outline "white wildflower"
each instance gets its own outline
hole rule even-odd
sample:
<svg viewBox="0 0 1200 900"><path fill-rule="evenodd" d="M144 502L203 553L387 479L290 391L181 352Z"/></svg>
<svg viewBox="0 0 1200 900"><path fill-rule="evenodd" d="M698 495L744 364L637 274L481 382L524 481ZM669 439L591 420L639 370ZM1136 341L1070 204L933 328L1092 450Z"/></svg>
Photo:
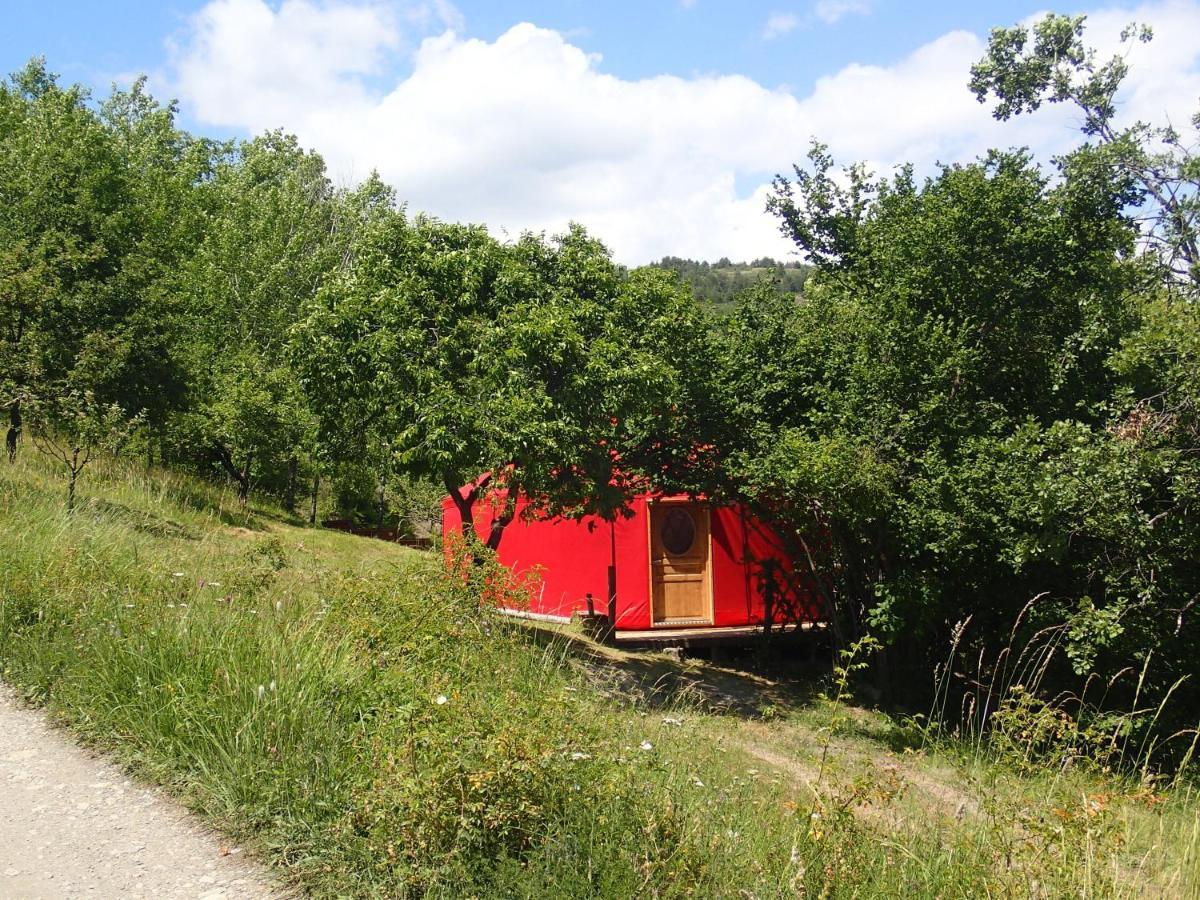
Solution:
<svg viewBox="0 0 1200 900"><path fill-rule="evenodd" d="M276 691L276 681L272 680L269 685L269 689L272 693Z"/></svg>
<svg viewBox="0 0 1200 900"><path fill-rule="evenodd" d="M680 719L672 717L665 717L661 720L663 725L672 726L681 726L682 722Z"/></svg>
<svg viewBox="0 0 1200 900"><path fill-rule="evenodd" d="M259 700L263 699L265 692L265 686L259 683L256 693Z"/></svg>
<svg viewBox="0 0 1200 900"><path fill-rule="evenodd" d="M645 740L640 743L640 748L645 751L648 751L654 749L652 744L649 740Z"/></svg>
<svg viewBox="0 0 1200 900"><path fill-rule="evenodd" d="M185 572L174 572L172 575L173 578L180 578L185 576Z"/></svg>
<svg viewBox="0 0 1200 900"><path fill-rule="evenodd" d="M444 695L438 695L435 700L435 703L440 706L440 705L444 705L448 702L448 698Z"/></svg>
<svg viewBox="0 0 1200 900"><path fill-rule="evenodd" d="M694 778L692 782L694 786L702 788L706 785L698 778Z"/></svg>
<svg viewBox="0 0 1200 900"><path fill-rule="evenodd" d="M577 751L570 754L570 758L573 760L587 760L591 758L590 754L585 753Z"/></svg>

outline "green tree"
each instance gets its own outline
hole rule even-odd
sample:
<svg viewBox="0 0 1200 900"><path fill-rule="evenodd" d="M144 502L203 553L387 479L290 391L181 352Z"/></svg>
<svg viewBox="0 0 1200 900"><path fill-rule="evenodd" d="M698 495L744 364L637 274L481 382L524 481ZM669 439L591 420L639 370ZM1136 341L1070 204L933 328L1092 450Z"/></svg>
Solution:
<svg viewBox="0 0 1200 900"><path fill-rule="evenodd" d="M818 145L792 178L777 178L770 207L815 270L800 301L763 287L746 296L724 330L729 429L723 439L729 484L801 538L796 557L830 579L829 603L848 640L867 629L885 639L892 660L930 672L957 624L970 621L975 635L962 638L978 656L991 636L1060 628L1063 638L1047 687L1092 672L1107 680L1138 671L1143 705L1174 697L1185 717L1146 715L1134 723L1144 729L1183 725L1196 700L1195 601L1200 583L1190 559L1197 539L1197 324L1191 293L1195 218L1192 162L1169 131L1112 125L1116 91L1125 73L1123 60L1099 66L1080 41L1081 21L1051 17L1036 28L997 31L987 59L972 72L977 93L995 92L1000 119L1035 108L1043 100L1075 102L1084 112L1084 144L1056 161L1051 178L1023 152L992 152L975 164L945 167L920 184L909 169L877 182L859 165L836 175L828 151ZM1107 704L1132 703L1133 680L1110 688Z"/></svg>
<svg viewBox="0 0 1200 900"><path fill-rule="evenodd" d="M1126 50L1102 62L1083 40L1086 17L1049 14L1034 24L993 29L986 56L972 67L970 85L980 102L995 98L994 116L1001 120L1037 110L1043 102L1072 104L1081 114L1081 128L1087 142L1064 157L1063 166L1078 179L1091 178L1122 184L1126 202L1134 207L1142 235L1154 248L1158 258L1172 275L1188 282L1193 290L1200 287L1200 157L1176 128L1139 121L1119 125L1117 95L1129 71L1127 57L1134 44L1150 42L1153 33L1148 27L1131 24L1120 35ZM1192 127L1200 129L1200 110L1192 117Z"/></svg>
<svg viewBox="0 0 1200 900"><path fill-rule="evenodd" d="M99 107L99 117L108 132L126 177L130 196L129 227L138 237L123 259L115 287L129 305L118 332L105 340L103 361L91 379L105 394L126 409L142 411L148 452L161 439L172 416L186 411L189 401L187 358L190 336L187 295L178 289L177 273L185 269L204 237L207 223L197 187L211 177L222 145L193 137L177 128L175 105L161 106L145 91L145 78L138 78L128 90L115 89Z"/></svg>
<svg viewBox="0 0 1200 900"><path fill-rule="evenodd" d="M695 467L696 453L683 452L672 436L685 434L694 367L704 365L706 332L689 295L666 273L643 270L624 277L604 248L577 227L551 244L530 235L511 245L499 244L481 228L407 219L399 211L369 229L352 266L323 292L298 332L298 361L330 442L370 431L385 436L401 474L437 481L451 494L462 516L464 535L473 535L476 504L484 496L501 489L507 498L486 542L494 548L514 515L517 495L527 497L535 509L548 513L616 515L633 484L638 478Z"/></svg>
<svg viewBox="0 0 1200 900"><path fill-rule="evenodd" d="M62 88L37 60L0 87L0 192L4 200L0 221L0 317L5 345L3 381L9 420L8 450L14 456L21 427L21 405L45 394L48 400L66 382L132 414L143 414L151 428L160 429L169 412L183 406L185 390L179 343L187 331L167 279L194 250L200 222L191 202L194 187L209 167L210 147L175 128L173 108L162 108L146 95L140 80L128 91L116 91L96 110L80 87Z"/></svg>
<svg viewBox="0 0 1200 900"><path fill-rule="evenodd" d="M185 351L192 398L187 415L176 424L176 439L185 453L214 460L235 484L243 504L258 473L270 479L276 487L286 486L293 456L304 449L311 418L288 359L288 330L340 260L334 225L334 194L319 156L301 150L293 138L273 133L233 147L224 147L209 178L195 188L204 218L203 235L193 254L183 263L169 289L184 299L189 340Z"/></svg>
<svg viewBox="0 0 1200 900"><path fill-rule="evenodd" d="M117 404L101 404L90 392L66 389L58 392L50 399L41 398L31 403L34 444L41 452L63 466L67 477L67 510L74 511L78 479L98 451L117 452L140 422L137 417L131 419Z"/></svg>
<svg viewBox="0 0 1200 900"><path fill-rule="evenodd" d="M829 155L819 146L794 181L778 180L773 206L784 230L816 264L802 303L764 289L746 298L727 328L727 381L731 388L729 477L750 500L809 539L801 558L820 574L838 573L833 593L841 623L851 637L869 627L897 647L923 644L970 615L985 629L1009 625L1031 594L1051 587L1060 614L1081 594L1070 566L1053 570L1053 581L1038 581L1049 569L1014 569L1011 543L1024 539L999 525L1007 513L974 486L979 468L988 466L997 479L1017 478L996 465L1012 435L1030 427L1038 434L1068 419L1102 430L1105 405L1117 382L1107 360L1135 319L1127 298L1143 279L1133 254L1134 233L1122 216L1122 185L1066 176L1054 183L1023 153L992 153L976 164L946 167L921 184L905 169L888 181L874 181L859 167L835 177Z"/></svg>
<svg viewBox="0 0 1200 900"><path fill-rule="evenodd" d="M136 236L129 227L130 198L128 181L109 134L87 106L88 95L81 87L61 88L39 59L0 85L0 329L4 341L0 377L8 420L7 445L10 458L15 454L22 427L22 406L40 394L45 387L71 378L82 387L85 372L103 366L111 337L118 332L129 307L115 285L124 258Z"/></svg>

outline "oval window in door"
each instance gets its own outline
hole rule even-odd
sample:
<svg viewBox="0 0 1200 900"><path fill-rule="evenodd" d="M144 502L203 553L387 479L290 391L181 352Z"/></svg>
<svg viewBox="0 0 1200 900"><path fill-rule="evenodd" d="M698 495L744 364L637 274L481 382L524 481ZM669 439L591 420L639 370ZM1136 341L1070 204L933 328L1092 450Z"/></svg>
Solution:
<svg viewBox="0 0 1200 900"><path fill-rule="evenodd" d="M689 511L680 507L676 507L669 510L663 519L660 531L660 537L664 548L670 555L677 556L685 554L690 550L695 540L696 530L695 522Z"/></svg>

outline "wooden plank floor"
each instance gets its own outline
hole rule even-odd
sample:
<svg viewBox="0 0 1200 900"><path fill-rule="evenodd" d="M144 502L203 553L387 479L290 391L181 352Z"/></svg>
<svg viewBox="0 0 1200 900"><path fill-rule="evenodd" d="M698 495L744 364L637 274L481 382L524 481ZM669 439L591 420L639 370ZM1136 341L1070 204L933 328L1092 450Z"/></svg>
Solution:
<svg viewBox="0 0 1200 900"><path fill-rule="evenodd" d="M761 635L761 626L692 626L675 628L656 628L645 630L618 630L613 637L617 643L636 642L679 641L697 642L751 638ZM809 623L801 623L798 629L802 631L809 631L823 626L819 624ZM792 633L797 630L797 626L792 624L775 633Z"/></svg>

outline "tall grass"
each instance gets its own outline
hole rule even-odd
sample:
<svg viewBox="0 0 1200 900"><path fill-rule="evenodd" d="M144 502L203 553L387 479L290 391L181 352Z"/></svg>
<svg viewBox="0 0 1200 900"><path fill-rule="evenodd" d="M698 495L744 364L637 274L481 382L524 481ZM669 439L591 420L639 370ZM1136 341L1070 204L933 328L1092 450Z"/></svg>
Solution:
<svg viewBox="0 0 1200 900"><path fill-rule="evenodd" d="M1015 864L1011 828L948 820L903 823L866 811L867 788L758 774L763 764L723 737L740 723L688 706L657 708L605 698L563 640L546 639L481 607L480 594L496 590L498 572L473 571L467 580L444 578L438 559L375 541L299 527L269 506L240 511L232 494L202 482L109 459L90 472L75 512L65 512L58 475L29 454L0 471L0 676L147 779L163 784L314 894L372 896L603 896L715 897L1024 895L1033 880L1051 892L1074 890L1088 861L1068 858L1093 839L1086 825L1054 836L1059 858ZM1138 820L1127 847L1148 847L1185 833L1193 798L1179 795ZM1194 833L1190 848L1155 865L1170 890L1197 888L1177 873L1196 860ZM1120 895L1125 862L1088 876L1091 896ZM775 724L781 741L792 725L783 717Z"/></svg>
<svg viewBox="0 0 1200 900"><path fill-rule="evenodd" d="M1070 629L1069 622L1042 627L1023 637L1020 625L1041 596L1030 599L1012 627L1005 644L990 656L986 646L973 645L969 657L962 649L971 620L960 622L953 630L947 659L935 674L936 683L927 736L943 737L948 734L961 745L964 740L975 754L1008 759L1023 767L1069 768L1083 766L1133 777L1146 784L1167 779L1177 786L1195 781L1195 756L1200 737L1200 711L1195 711L1197 726L1165 734L1157 727L1184 678L1177 680L1156 703L1143 701L1143 688L1152 655L1147 656L1140 667L1129 666L1107 680L1092 674L1080 679L1078 690L1060 687L1055 693L1048 689L1052 667L1064 668L1064 643ZM1109 698L1117 687L1131 698L1128 710L1117 709Z"/></svg>
<svg viewBox="0 0 1200 900"><path fill-rule="evenodd" d="M1154 705L1141 701L1148 659L1140 669L1128 668L1106 682L1088 675L1077 690L1048 691L1049 674L1062 655L1069 624L1046 626L1020 638L1022 620L1040 598L1035 596L1027 605L994 656L976 643L969 655L962 650L969 619L955 627L946 661L939 669L930 717L917 725L923 747L955 756L972 772L986 817L982 829L987 843L1003 848L1008 864L1045 870L1041 857L1048 848L1054 850L1061 867L1077 878L1079 895L1200 897L1200 822L1195 757L1200 728L1183 729L1158 740L1155 728L1179 682ZM1132 699L1128 710L1113 710L1108 694L1122 677Z"/></svg>

